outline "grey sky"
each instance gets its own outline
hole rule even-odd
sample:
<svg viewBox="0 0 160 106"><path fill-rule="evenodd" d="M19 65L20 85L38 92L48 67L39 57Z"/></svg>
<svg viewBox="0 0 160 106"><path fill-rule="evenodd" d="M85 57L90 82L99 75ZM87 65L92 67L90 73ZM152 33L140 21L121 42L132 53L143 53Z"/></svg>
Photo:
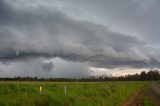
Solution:
<svg viewBox="0 0 160 106"><path fill-rule="evenodd" d="M159 15L160 6L160 2L157 0L101 0L48 0L15 0L14 2L11 0L0 0L0 59L1 63L0 68L2 70L0 75L12 77L17 76L62 77L78 77L92 74L91 69L105 68L106 70L110 70L107 74L114 72L121 67L124 67L132 69L142 69L159 68L160 59L159 48L160 14ZM60 65L59 61L64 61Z"/></svg>

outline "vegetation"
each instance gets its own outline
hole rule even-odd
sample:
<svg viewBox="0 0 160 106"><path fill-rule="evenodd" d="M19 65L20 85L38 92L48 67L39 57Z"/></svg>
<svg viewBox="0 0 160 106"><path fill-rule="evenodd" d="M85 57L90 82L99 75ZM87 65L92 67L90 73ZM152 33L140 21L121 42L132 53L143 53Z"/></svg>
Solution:
<svg viewBox="0 0 160 106"><path fill-rule="evenodd" d="M89 81L92 82L96 82L100 81L98 82L107 81L153 81L157 80L156 81L160 80L160 74L158 70L151 70L148 72L143 71L139 74L135 74L131 75L130 74L122 76L115 76L109 75L93 76L88 77L76 78L46 78L30 77L23 77L7 78L0 78L1 81L45 81L49 82L47 81L66 82L74 82L72 81L79 82L86 82L84 81L89 82Z"/></svg>
<svg viewBox="0 0 160 106"><path fill-rule="evenodd" d="M119 106L123 104L131 95L138 91L142 88L143 94L145 94L150 88L150 82L148 81L156 81L160 83L158 80L160 80L160 75L159 71L155 70L150 70L152 71L146 72L144 71L139 74L120 76L108 76L104 75L96 77L96 76L87 77L83 77L78 79L74 78L48 78L26 77L4 78L0 78L0 106ZM154 106L154 103L151 97L147 94L142 97L142 103L146 106ZM40 86L42 87L42 91L40 91ZM66 94L65 91L65 85L66 87Z"/></svg>
<svg viewBox="0 0 160 106"><path fill-rule="evenodd" d="M151 98L147 96L148 97L143 97L143 102L144 106L155 106L155 104L153 100Z"/></svg>
<svg viewBox="0 0 160 106"><path fill-rule="evenodd" d="M146 84L149 82L139 81L134 81L124 82L120 81L116 82L17 82L1 81L0 84L0 106L120 106L128 97ZM67 86L66 95L64 91L64 90L64 86ZM38 91L40 86L42 86L42 92Z"/></svg>
<svg viewBox="0 0 160 106"><path fill-rule="evenodd" d="M153 82L149 83L145 86L143 87L142 92L143 96L142 97L142 101L144 106L156 106L155 102L154 101L150 96L149 94L150 90L150 86L152 85L149 85Z"/></svg>

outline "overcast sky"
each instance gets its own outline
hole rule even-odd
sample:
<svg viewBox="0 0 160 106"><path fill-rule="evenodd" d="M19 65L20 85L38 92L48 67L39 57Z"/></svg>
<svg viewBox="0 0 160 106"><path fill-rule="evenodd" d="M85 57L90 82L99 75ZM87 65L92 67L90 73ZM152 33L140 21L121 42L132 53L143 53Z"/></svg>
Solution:
<svg viewBox="0 0 160 106"><path fill-rule="evenodd" d="M155 69L159 69L160 64L160 41L159 43L160 35L160 0L0 0L0 77L30 76L47 77L78 77L94 75L109 74L117 75L138 73L143 70Z"/></svg>

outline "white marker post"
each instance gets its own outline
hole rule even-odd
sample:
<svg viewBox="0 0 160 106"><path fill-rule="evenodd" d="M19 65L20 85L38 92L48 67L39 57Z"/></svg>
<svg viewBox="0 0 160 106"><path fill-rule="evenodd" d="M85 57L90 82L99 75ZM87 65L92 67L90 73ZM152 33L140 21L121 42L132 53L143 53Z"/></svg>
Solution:
<svg viewBox="0 0 160 106"><path fill-rule="evenodd" d="M42 93L42 86L40 86L39 91L40 89L40 93Z"/></svg>
<svg viewBox="0 0 160 106"><path fill-rule="evenodd" d="M66 95L67 86L65 84L64 89L64 94Z"/></svg>

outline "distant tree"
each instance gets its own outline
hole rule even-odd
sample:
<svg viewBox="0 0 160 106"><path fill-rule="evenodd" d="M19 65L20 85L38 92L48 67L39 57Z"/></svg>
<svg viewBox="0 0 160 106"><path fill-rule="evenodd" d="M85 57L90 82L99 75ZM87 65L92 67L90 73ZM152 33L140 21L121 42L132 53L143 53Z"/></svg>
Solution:
<svg viewBox="0 0 160 106"><path fill-rule="evenodd" d="M140 74L140 80L144 80L143 81L147 79L147 75L145 71L142 71Z"/></svg>
<svg viewBox="0 0 160 106"><path fill-rule="evenodd" d="M147 74L147 79L150 80L158 80L159 78L159 71L157 70L153 70L155 71L150 70Z"/></svg>

